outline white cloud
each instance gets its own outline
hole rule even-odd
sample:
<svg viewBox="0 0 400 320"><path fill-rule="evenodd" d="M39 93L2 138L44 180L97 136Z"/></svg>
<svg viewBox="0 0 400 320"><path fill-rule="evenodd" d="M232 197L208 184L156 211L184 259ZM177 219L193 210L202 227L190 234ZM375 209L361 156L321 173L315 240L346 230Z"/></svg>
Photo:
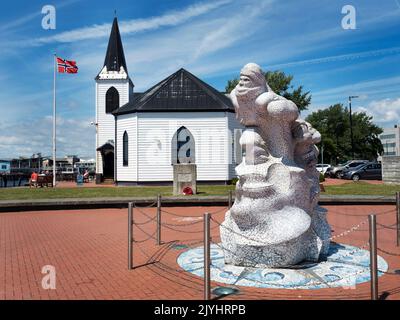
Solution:
<svg viewBox="0 0 400 320"><path fill-rule="evenodd" d="M377 123L385 126L395 124L400 124L400 96L399 98L389 99L375 100L370 102L367 106L363 106L356 108L355 112L356 111L366 112L369 115L373 117L373 121Z"/></svg>
<svg viewBox="0 0 400 320"><path fill-rule="evenodd" d="M314 102L318 99L318 104L322 101L328 101L336 103L347 101L347 97L351 95L356 95L360 96L369 97L394 93L399 91L400 81L400 75L395 77L390 77L381 79L364 81L328 89L318 91L313 93ZM337 97L342 97L343 101L337 101Z"/></svg>
<svg viewBox="0 0 400 320"><path fill-rule="evenodd" d="M218 12L214 15L174 27L161 30L157 30L157 32L125 37L122 39L129 71L132 79L135 84L135 90L145 90L183 66L200 77L229 69L239 69L246 59L253 60L253 56L257 54L264 59L266 55L270 53L260 49L250 51L245 57L242 51L235 50L239 47L245 46L256 32L262 32L269 22L265 17L265 9L271 6L274 0L265 0L261 1L250 1L245 5L238 6L233 4L229 9L229 14L222 14ZM74 44L71 55L77 60L82 72L87 72L91 79L101 68L104 59L106 40L100 45L82 46L83 42ZM217 56L229 51L229 58ZM250 20L253 24L251 28L246 27ZM260 47L264 47L266 43L260 43ZM219 11L225 11L225 7Z"/></svg>
<svg viewBox="0 0 400 320"><path fill-rule="evenodd" d="M136 19L125 21L121 21L119 25L121 33L126 35L141 32L159 29L163 27L174 26L181 24L195 17L202 15L231 2L233 0L221 0L213 2L194 4L180 11L174 11L160 16L143 19ZM39 45L56 42L65 43L69 43L78 41L102 38L108 37L111 29L111 24L107 23L106 24L96 25L63 32L52 36L38 38L31 41L27 41L26 44L31 45Z"/></svg>
<svg viewBox="0 0 400 320"><path fill-rule="evenodd" d="M400 54L400 47L394 47L392 48L382 49L355 53L340 55L331 56L319 58L304 60L278 64L270 66L272 68L281 68L288 67L309 65L325 63L341 61L347 61L359 59L363 58L367 58L380 56L387 55Z"/></svg>
<svg viewBox="0 0 400 320"><path fill-rule="evenodd" d="M0 130L0 158L7 158L23 156L30 156L35 153L41 152L45 157L52 154L52 116L46 116L39 119L32 121L2 123ZM71 119L60 117L57 118L57 156L63 156L69 154L76 154L82 157L93 157L95 153L95 129L90 124L91 119Z"/></svg>

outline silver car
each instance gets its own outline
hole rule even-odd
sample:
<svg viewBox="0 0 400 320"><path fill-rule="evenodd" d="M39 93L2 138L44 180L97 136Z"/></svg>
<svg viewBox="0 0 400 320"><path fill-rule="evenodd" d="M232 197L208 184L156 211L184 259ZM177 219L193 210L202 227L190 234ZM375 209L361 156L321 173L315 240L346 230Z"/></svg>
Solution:
<svg viewBox="0 0 400 320"><path fill-rule="evenodd" d="M365 164L369 162L368 160L350 160L343 164L338 164L340 165L333 167L329 172L330 177L341 178L344 170L346 170L354 168L359 166L363 164Z"/></svg>

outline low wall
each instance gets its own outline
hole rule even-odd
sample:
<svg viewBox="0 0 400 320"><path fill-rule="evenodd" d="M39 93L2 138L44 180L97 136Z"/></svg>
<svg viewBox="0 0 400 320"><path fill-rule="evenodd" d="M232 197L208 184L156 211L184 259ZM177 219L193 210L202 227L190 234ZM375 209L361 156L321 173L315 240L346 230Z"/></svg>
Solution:
<svg viewBox="0 0 400 320"><path fill-rule="evenodd" d="M384 183L389 183L400 184L400 156L386 156L382 157L382 179Z"/></svg>

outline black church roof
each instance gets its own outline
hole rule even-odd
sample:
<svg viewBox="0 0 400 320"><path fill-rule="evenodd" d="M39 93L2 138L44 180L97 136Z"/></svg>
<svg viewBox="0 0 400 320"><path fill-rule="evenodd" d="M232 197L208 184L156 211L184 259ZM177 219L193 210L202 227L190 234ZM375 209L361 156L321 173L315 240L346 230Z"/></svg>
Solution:
<svg viewBox="0 0 400 320"><path fill-rule="evenodd" d="M103 67L106 66L108 71L115 71L119 72L122 65L124 68L126 73L128 73L123 47L119 30L117 18L115 16L113 23L106 54L104 63Z"/></svg>
<svg viewBox="0 0 400 320"><path fill-rule="evenodd" d="M118 115L137 112L189 111L223 111L234 112L234 108L230 100L225 94L218 91L186 70L182 68L143 93L134 94L134 99L113 112L114 115Z"/></svg>

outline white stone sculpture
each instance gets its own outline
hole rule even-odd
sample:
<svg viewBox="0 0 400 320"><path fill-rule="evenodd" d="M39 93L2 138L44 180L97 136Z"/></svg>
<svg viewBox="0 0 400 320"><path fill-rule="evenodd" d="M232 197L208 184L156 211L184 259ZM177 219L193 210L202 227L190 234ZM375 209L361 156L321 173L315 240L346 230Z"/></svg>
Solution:
<svg viewBox="0 0 400 320"><path fill-rule="evenodd" d="M235 107L237 119L246 127L239 141L245 151L243 161L235 168L239 179L236 186L236 198L233 206L226 214L225 219L220 229L222 243L226 264L254 267L289 267L305 261L318 261L328 253L331 231L326 219L326 210L318 206L319 188L319 174L316 168L318 150L315 144L321 140L320 134L308 123L300 119L297 106L291 101L273 92L266 82L263 72L257 64L249 63L241 71L240 80L230 96Z"/></svg>

